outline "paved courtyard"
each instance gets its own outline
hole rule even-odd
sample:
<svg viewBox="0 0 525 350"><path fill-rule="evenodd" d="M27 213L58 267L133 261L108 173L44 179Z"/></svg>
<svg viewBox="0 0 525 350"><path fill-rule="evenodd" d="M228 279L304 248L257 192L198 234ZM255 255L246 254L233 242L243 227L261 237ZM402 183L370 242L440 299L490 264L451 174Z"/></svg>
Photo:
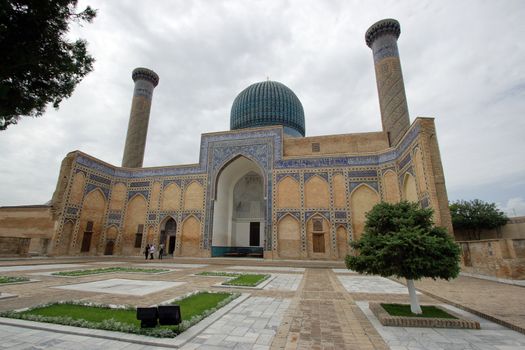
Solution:
<svg viewBox="0 0 525 350"><path fill-rule="evenodd" d="M147 261L136 259L72 258L68 259L22 259L0 261L0 274L7 276L26 276L38 281L0 286L2 294L15 294L14 298L0 299L0 311L19 309L62 300L76 300L110 304L153 305L200 290L219 291L227 290L218 286L226 277L196 275L201 271L250 272L272 274L269 282L261 289L227 289L243 293L240 297L174 339L158 338L0 318L0 349L152 349L159 348L210 349L389 349L398 350L421 349L495 349L500 350L525 349L525 335L510 328L523 331L525 323L525 288L468 277L460 277L453 282L424 280L417 283L421 303L440 304L481 323L481 330L450 330L423 328L383 327L367 307L370 301L406 302L408 298L403 281L395 281L375 276L361 276L345 269L342 263L286 261L268 261L256 259L173 259ZM166 268L171 270L161 274L127 273L110 273L68 278L51 275L51 272L129 265L144 267ZM477 314L448 305L447 301ZM487 315L492 321L476 316Z"/></svg>

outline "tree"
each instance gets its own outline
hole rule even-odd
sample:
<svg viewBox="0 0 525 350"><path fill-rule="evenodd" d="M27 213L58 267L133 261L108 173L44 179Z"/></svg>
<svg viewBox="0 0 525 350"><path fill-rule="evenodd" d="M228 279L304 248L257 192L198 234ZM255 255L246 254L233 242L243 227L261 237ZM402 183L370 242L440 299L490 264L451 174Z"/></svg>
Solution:
<svg viewBox="0 0 525 350"><path fill-rule="evenodd" d="M432 220L433 210L419 208L416 203L410 203L405 201L397 204L379 203L368 212L364 232L361 239L350 243L356 251L357 255L347 255L346 260L347 267L360 273L379 275L386 277L393 276L406 279L410 297L411 311L420 315L421 310L413 281L424 277L450 279L457 277L459 269L460 248L443 227L435 227Z"/></svg>
<svg viewBox="0 0 525 350"><path fill-rule="evenodd" d="M0 130L5 130L9 125L16 124L21 116L39 117L45 112L46 106L50 103L57 109L64 98L70 97L75 87L93 68L94 58L89 55L86 48L86 42L82 40L70 41L65 37L71 22L91 22L96 15L96 11L89 7L80 12L76 12L77 0L6 0L0 6Z"/></svg>
<svg viewBox="0 0 525 350"><path fill-rule="evenodd" d="M496 204L482 201L477 199L470 201L461 200L453 203L450 206L453 228L456 230L464 230L468 232L470 238L479 240L481 237L481 231L484 229L496 229L506 224L508 220L508 218L501 210L497 209Z"/></svg>

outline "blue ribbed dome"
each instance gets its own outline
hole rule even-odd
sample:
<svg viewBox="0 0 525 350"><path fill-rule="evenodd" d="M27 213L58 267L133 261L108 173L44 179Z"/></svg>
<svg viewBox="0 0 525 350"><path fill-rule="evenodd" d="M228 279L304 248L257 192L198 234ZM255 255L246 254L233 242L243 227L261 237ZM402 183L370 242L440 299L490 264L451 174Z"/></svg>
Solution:
<svg viewBox="0 0 525 350"><path fill-rule="evenodd" d="M300 101L291 89L278 82L272 81L264 81L251 85L242 91L235 99L232 106L230 120L230 126L231 130L262 126L279 125L284 126L284 132L292 136L305 136L305 123L303 107Z"/></svg>

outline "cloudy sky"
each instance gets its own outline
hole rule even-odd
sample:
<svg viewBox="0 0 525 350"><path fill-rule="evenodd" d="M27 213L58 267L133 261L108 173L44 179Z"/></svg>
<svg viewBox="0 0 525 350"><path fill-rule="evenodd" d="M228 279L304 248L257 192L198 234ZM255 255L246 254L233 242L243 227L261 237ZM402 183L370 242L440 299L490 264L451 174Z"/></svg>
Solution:
<svg viewBox="0 0 525 350"><path fill-rule="evenodd" d="M55 187L61 161L69 151L80 150L115 165L121 162L133 89L131 70L142 65L159 73L160 82L154 93L144 166L159 166L197 162L201 133L228 130L230 109L235 96L248 85L269 78L283 83L294 91L304 105L307 136L381 130L380 116L371 51L364 42L364 32L377 20L390 17L400 20L402 31L399 44L411 120L418 116L435 117L450 200L478 198L497 203L511 216L525 214L525 1L489 1L338 1L273 0L255 1L156 1L152 2L80 0L79 9L89 5L99 10L93 24L72 28L71 37L87 39L90 53L96 58L95 70L81 82L72 96L56 111L51 108L41 119L26 118L0 133L0 206L44 203L50 199Z"/></svg>

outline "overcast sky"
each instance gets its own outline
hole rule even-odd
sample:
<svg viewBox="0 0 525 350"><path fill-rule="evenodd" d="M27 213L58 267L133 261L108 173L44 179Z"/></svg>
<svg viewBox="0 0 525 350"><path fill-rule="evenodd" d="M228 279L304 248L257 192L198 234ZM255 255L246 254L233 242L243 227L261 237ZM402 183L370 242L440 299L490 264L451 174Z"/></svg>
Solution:
<svg viewBox="0 0 525 350"><path fill-rule="evenodd" d="M89 0L79 2L79 9L89 5L99 10L94 23L72 28L71 37L87 39L89 52L97 59L93 70L78 86L71 98L63 102L58 112L51 108L39 119L26 118L0 133L0 205L40 204L49 200L55 188L61 161L69 151L78 150L115 165L121 164L133 89L131 70L140 66L152 69L160 75L160 82L154 92L144 166L175 165L198 162L200 133L228 130L230 109L235 96L250 84L269 78L283 83L292 89L302 102L305 112L307 136L374 131L382 129L371 50L364 43L364 34L370 25L383 18L395 18L400 22L402 33L398 41L411 120L419 116L435 117L449 200L478 198L497 203L511 216L525 214L525 1L384 1L303 1L266 0L262 1L107 1Z"/></svg>

